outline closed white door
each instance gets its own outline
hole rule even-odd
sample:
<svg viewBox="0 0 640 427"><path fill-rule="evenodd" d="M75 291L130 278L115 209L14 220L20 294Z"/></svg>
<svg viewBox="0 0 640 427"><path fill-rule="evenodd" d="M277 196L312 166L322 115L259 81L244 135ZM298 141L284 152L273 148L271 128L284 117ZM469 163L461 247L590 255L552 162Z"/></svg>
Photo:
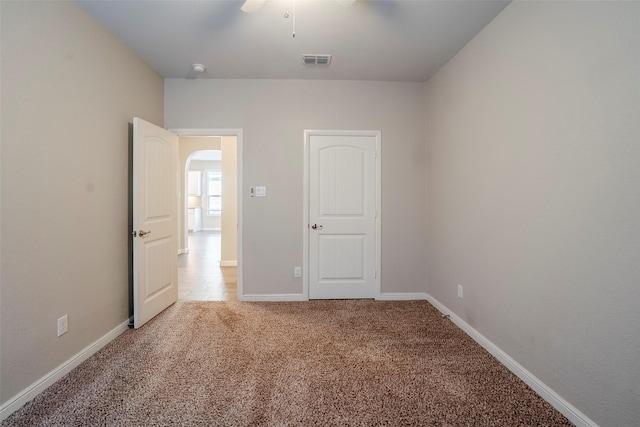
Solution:
<svg viewBox="0 0 640 427"><path fill-rule="evenodd" d="M178 198L177 189L178 138L174 133L135 117L133 123L134 132L133 145L133 230L133 270L134 328L139 328L170 305L177 301L178 294L176 237L177 231Z"/></svg>
<svg viewBox="0 0 640 427"><path fill-rule="evenodd" d="M309 215L308 234L309 274L308 281L309 299L375 298L377 294L377 222L376 156L379 138L375 135L319 135L309 134L307 138L309 154Z"/></svg>

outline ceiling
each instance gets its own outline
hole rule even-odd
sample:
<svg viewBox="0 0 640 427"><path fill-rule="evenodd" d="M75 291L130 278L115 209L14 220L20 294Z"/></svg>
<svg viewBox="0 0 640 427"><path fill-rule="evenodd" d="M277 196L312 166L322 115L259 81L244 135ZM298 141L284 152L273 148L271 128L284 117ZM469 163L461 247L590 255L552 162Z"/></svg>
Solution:
<svg viewBox="0 0 640 427"><path fill-rule="evenodd" d="M504 0L423 0L358 0L348 8L333 0L269 0L255 13L245 13L240 10L243 0L180 1L132 0L82 1L78 4L120 39L164 78L379 80L425 82L509 4ZM332 54L330 65L304 65L301 54ZM192 70L192 63L205 64L206 72L199 74ZM295 6L295 38L292 30Z"/></svg>

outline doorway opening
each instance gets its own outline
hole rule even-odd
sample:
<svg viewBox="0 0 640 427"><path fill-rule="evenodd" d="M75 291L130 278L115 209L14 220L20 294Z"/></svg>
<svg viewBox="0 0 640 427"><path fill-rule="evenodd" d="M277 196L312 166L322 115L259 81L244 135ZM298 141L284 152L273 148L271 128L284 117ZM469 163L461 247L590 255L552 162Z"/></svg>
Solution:
<svg viewBox="0 0 640 427"><path fill-rule="evenodd" d="M208 301L241 299L241 208L238 195L241 172L238 161L241 144L241 131L216 132L216 130L174 130L179 137L180 182L178 248L178 299Z"/></svg>

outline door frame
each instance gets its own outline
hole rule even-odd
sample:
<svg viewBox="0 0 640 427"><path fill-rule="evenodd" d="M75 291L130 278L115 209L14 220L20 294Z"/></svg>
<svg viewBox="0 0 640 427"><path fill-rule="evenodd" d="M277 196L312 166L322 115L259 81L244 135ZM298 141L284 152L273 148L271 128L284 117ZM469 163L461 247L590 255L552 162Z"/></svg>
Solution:
<svg viewBox="0 0 640 427"><path fill-rule="evenodd" d="M243 129L217 128L173 128L169 131L176 133L179 137L186 136L217 137L232 136L236 137L237 163L237 297L239 301L243 301L243 208L242 190L243 162L242 152L243 142Z"/></svg>
<svg viewBox="0 0 640 427"><path fill-rule="evenodd" d="M382 156L381 145L381 131L369 130L304 130L304 168L303 193L303 300L309 300L309 250L310 210L309 206L310 200L309 190L310 184L310 150L309 148L311 136L361 136L374 137L376 142L375 191L376 196L375 207L376 211L375 268L377 272L375 276L375 300L380 299L381 289L381 160Z"/></svg>

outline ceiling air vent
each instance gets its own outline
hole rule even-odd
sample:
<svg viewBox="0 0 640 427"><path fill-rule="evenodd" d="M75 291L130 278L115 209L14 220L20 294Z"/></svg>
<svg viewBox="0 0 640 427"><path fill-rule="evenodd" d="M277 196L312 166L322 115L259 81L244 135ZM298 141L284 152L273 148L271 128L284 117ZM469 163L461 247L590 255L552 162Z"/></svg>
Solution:
<svg viewBox="0 0 640 427"><path fill-rule="evenodd" d="M303 54L302 57L303 63L306 65L329 65L331 61L331 55L323 54Z"/></svg>

